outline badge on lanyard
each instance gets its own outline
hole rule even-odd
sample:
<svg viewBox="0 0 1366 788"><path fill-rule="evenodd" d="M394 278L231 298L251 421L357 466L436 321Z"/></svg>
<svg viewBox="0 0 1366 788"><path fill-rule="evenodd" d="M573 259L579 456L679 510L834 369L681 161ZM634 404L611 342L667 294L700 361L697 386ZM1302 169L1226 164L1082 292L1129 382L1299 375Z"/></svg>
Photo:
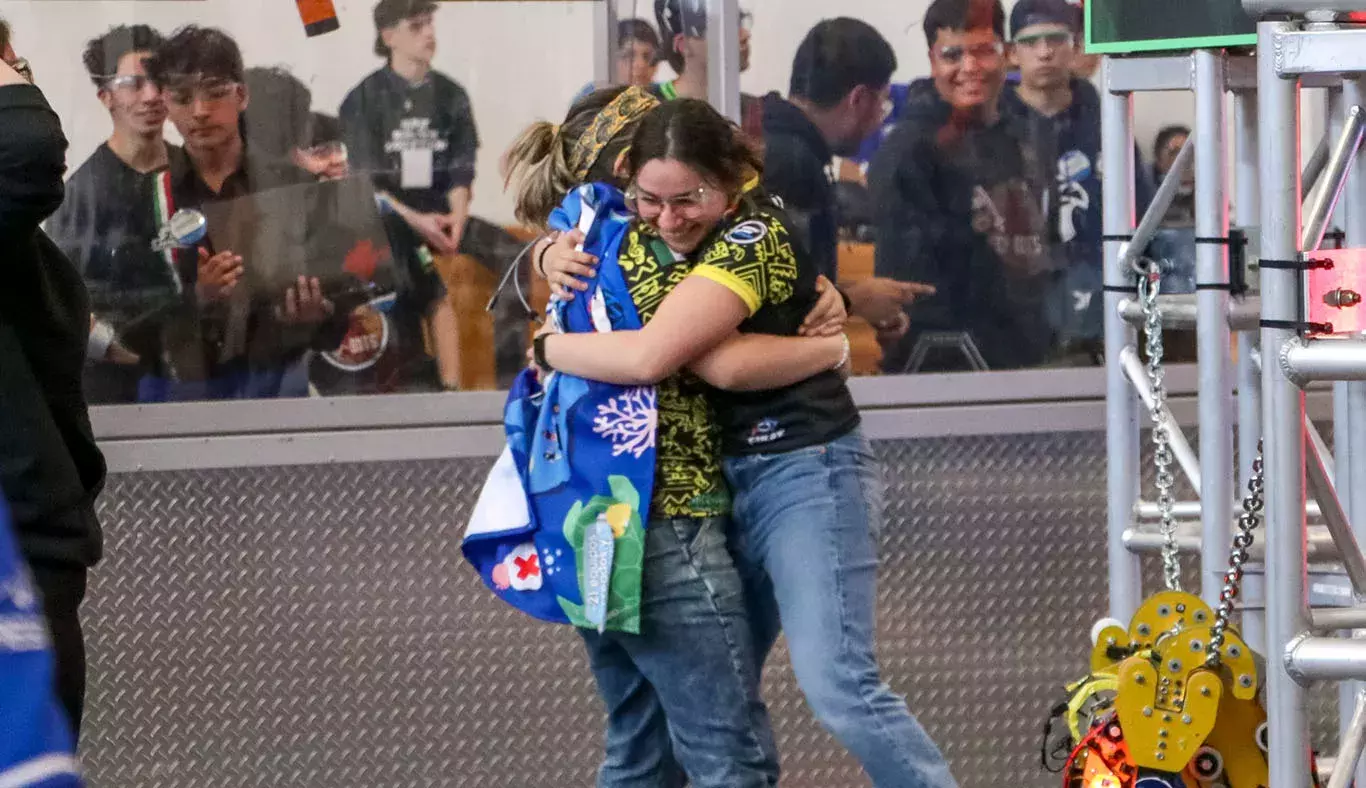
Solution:
<svg viewBox="0 0 1366 788"><path fill-rule="evenodd" d="M433 149L428 147L403 150L401 154L401 188L408 189L422 189L431 188L433 184L433 170L434 162Z"/></svg>

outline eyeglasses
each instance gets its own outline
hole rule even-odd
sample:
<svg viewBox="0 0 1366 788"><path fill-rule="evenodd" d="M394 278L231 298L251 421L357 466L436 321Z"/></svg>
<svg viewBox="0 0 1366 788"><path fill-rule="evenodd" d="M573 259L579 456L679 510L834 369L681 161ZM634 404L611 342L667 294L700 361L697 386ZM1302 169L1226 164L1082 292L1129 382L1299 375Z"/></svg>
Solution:
<svg viewBox="0 0 1366 788"><path fill-rule="evenodd" d="M1050 31L1016 37L1014 41L1017 46L1032 49L1038 49L1042 44L1050 48L1068 48L1074 46L1076 40L1073 33L1066 31Z"/></svg>
<svg viewBox="0 0 1366 788"><path fill-rule="evenodd" d="M149 86L157 89L158 85L145 75L120 75L108 79L103 83L106 89L117 92L140 93Z"/></svg>
<svg viewBox="0 0 1366 788"><path fill-rule="evenodd" d="M181 106L187 106L197 100L207 103L216 103L224 100L233 94L238 86L237 82L226 80L208 80L193 84L173 86L169 90L169 99L171 103Z"/></svg>
<svg viewBox="0 0 1366 788"><path fill-rule="evenodd" d="M651 219L661 216L666 208L671 208L678 214L688 219L694 219L701 215L710 196L720 191L704 184L692 191L668 197L662 197L643 191L634 184L626 190L625 199L627 204L640 218Z"/></svg>
<svg viewBox="0 0 1366 788"><path fill-rule="evenodd" d="M1004 45L999 39L994 41L977 44L966 47L959 45L948 45L940 47L935 50L935 57L948 65L956 65L962 62L965 57L969 56L979 62L991 63L999 59L1004 54Z"/></svg>

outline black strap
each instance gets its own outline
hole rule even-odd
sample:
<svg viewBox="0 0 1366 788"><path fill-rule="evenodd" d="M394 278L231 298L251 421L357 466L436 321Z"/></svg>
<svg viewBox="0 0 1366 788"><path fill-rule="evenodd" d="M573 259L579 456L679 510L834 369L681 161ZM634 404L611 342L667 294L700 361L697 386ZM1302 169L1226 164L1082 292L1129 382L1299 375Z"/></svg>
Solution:
<svg viewBox="0 0 1366 788"><path fill-rule="evenodd" d="M1235 239L1228 237L1194 237L1194 243L1199 244L1208 244L1229 245L1235 242Z"/></svg>
<svg viewBox="0 0 1366 788"><path fill-rule="evenodd" d="M1215 290L1232 292L1234 288L1231 283L1198 283L1195 287L1197 291L1204 290Z"/></svg>
<svg viewBox="0 0 1366 788"><path fill-rule="evenodd" d="M1133 238L1133 234L1106 234L1102 235L1102 242L1112 242L1116 241L1123 242L1131 241Z"/></svg>
<svg viewBox="0 0 1366 788"><path fill-rule="evenodd" d="M1334 268L1332 260L1323 258L1293 259L1289 260L1264 258L1259 261L1259 267L1267 269L1305 271L1322 269L1326 270Z"/></svg>
<svg viewBox="0 0 1366 788"><path fill-rule="evenodd" d="M1298 332L1327 333L1333 333L1333 325L1329 323L1322 323L1295 321L1271 320L1264 319L1259 322L1260 328L1291 330Z"/></svg>

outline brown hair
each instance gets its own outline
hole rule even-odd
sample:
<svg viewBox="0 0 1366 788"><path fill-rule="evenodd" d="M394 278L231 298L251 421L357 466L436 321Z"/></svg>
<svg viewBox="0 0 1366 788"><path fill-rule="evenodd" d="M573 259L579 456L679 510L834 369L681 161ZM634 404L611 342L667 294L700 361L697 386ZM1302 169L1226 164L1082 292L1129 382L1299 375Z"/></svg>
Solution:
<svg viewBox="0 0 1366 788"><path fill-rule="evenodd" d="M705 101L693 99L679 99L667 103L647 116L637 128L628 153L629 171L633 177L650 161L664 158L676 160L698 171L737 198L741 196L750 184L761 176L763 171L763 160L739 127L724 117Z"/></svg>
<svg viewBox="0 0 1366 788"><path fill-rule="evenodd" d="M0 18L0 52L3 52L10 45L11 30L8 23L4 19Z"/></svg>
<svg viewBox="0 0 1366 788"><path fill-rule="evenodd" d="M587 134L595 119L629 88L615 87L594 92L574 103L561 126L542 121L532 124L509 147L502 159L506 189L516 180L515 216L520 222L543 227L550 215L571 189L583 182L606 181L622 186L614 172L616 160L629 145L635 125L628 125L611 138L588 168L586 177L576 178L570 159L580 138Z"/></svg>

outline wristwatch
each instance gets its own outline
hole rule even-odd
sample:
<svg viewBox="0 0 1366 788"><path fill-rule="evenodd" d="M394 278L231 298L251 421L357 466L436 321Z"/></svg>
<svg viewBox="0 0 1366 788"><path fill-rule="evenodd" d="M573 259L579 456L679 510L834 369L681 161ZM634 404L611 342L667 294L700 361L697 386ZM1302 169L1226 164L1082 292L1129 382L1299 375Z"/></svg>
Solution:
<svg viewBox="0 0 1366 788"><path fill-rule="evenodd" d="M533 358L536 365L540 368L546 370L553 370L553 367L547 362L545 345L547 338L552 334L547 333L537 335L533 340Z"/></svg>

